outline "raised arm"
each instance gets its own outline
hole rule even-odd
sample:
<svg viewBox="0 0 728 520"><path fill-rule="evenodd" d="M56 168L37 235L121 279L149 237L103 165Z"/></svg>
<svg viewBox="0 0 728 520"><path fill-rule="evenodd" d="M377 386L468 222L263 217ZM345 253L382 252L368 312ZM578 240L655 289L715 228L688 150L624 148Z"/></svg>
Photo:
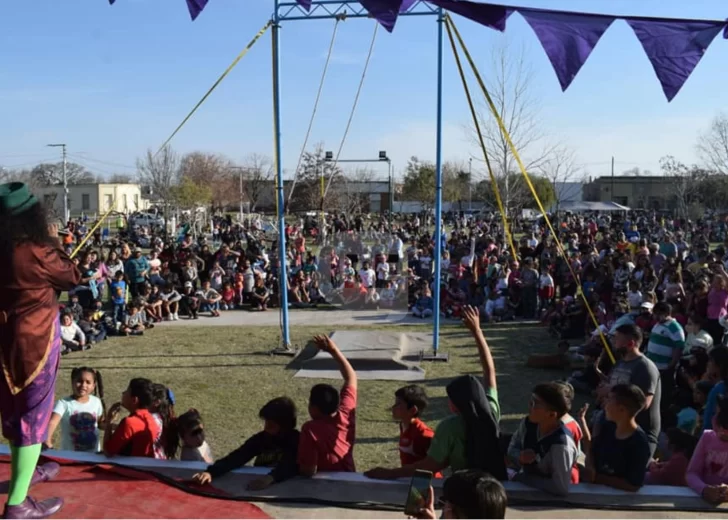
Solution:
<svg viewBox="0 0 728 520"><path fill-rule="evenodd" d="M462 309L463 322L470 331L474 338L476 343L483 372L484 378L484 383L487 388L497 389L496 372L493 358L485 337L481 329L479 312L476 307L466 306Z"/></svg>
<svg viewBox="0 0 728 520"><path fill-rule="evenodd" d="M315 346L322 351L329 353L336 362L344 380L345 384L353 389L357 389L357 377L356 373L346 358L341 352L333 341L327 335L318 335L313 338Z"/></svg>

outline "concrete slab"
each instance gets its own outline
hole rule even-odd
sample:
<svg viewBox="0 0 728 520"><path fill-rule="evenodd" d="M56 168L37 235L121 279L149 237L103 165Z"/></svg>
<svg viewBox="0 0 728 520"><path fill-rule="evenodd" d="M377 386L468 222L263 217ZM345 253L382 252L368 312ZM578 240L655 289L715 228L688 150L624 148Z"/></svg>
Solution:
<svg viewBox="0 0 728 520"><path fill-rule="evenodd" d="M429 349L432 343L432 335L421 333L404 333L384 331L359 330L361 331L335 331L331 336L339 348L355 369L359 378L365 380L391 380L412 382L425 380L425 371L418 366L421 352ZM291 364L300 363L300 369L293 377L335 379L341 378L338 368L330 355L316 351L312 357L305 357L309 352L303 351L304 360L296 360Z"/></svg>

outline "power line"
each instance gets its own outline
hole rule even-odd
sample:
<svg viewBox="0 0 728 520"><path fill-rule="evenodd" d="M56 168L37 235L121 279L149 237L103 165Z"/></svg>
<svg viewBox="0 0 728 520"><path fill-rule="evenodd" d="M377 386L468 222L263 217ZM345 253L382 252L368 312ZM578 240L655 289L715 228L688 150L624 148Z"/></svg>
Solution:
<svg viewBox="0 0 728 520"><path fill-rule="evenodd" d="M135 166L125 164L117 163L101 160L91 157L86 154L82 152L78 152L74 154L69 154L69 156L82 160L89 161L109 166L118 167L127 169L131 169L136 171L137 167Z"/></svg>

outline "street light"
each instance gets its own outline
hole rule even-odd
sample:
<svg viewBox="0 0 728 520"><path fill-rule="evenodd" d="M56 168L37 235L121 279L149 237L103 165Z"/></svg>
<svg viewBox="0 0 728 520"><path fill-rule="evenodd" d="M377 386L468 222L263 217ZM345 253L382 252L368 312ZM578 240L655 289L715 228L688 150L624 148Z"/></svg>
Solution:
<svg viewBox="0 0 728 520"><path fill-rule="evenodd" d="M393 175L392 164L391 159L389 159L386 151L379 151L379 160L388 163L388 171L389 193L389 222L390 232L392 231L393 213L394 208Z"/></svg>
<svg viewBox="0 0 728 520"><path fill-rule="evenodd" d="M67 173L67 161L66 144L62 143L58 144L48 144L47 147L62 147L62 165L63 187L64 194L63 203L64 226L67 225L69 219L68 196Z"/></svg>
<svg viewBox="0 0 728 520"><path fill-rule="evenodd" d="M472 215L472 161L472 157L470 157L469 160L468 185L469 183L469 210Z"/></svg>

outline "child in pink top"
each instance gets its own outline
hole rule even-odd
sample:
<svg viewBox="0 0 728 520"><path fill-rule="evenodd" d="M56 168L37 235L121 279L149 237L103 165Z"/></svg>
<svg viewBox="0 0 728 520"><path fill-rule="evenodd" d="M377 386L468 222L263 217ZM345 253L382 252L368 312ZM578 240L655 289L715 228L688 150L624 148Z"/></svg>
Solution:
<svg viewBox="0 0 728 520"><path fill-rule="evenodd" d="M699 441L687 470L686 477L688 486L710 503L717 504L728 502L728 397L722 396L718 400L718 410L713 419L713 430L705 430Z"/></svg>

